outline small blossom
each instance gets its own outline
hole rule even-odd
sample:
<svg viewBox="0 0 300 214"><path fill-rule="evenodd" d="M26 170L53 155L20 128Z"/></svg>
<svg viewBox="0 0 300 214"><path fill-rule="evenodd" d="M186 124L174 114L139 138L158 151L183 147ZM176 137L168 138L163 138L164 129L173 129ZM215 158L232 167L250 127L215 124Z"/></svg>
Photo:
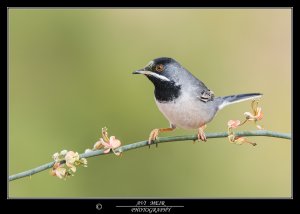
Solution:
<svg viewBox="0 0 300 214"><path fill-rule="evenodd" d="M257 121L262 120L263 116L262 109L261 107L258 107L258 102L257 100L253 100L251 104L251 106L253 113L247 112L246 112L243 114L247 117L246 118L242 123L238 120L229 120L227 124L228 128L228 139L230 143L234 143L239 144L248 143L254 146L257 144L252 142L249 141L244 137L235 136L233 129L234 129L244 124L248 121L254 121L255 124L258 129L262 129L262 126L256 124Z"/></svg>
<svg viewBox="0 0 300 214"><path fill-rule="evenodd" d="M49 173L50 175L55 176L56 176L55 170L51 169Z"/></svg>
<svg viewBox="0 0 300 214"><path fill-rule="evenodd" d="M238 120L229 120L227 124L228 126L228 128L236 128L240 125L240 121Z"/></svg>
<svg viewBox="0 0 300 214"><path fill-rule="evenodd" d="M75 161L79 160L79 156L78 152L69 151L65 156L66 165L71 168L72 168L72 167L75 162Z"/></svg>
<svg viewBox="0 0 300 214"><path fill-rule="evenodd" d="M62 150L60 153L60 155L65 156L66 155L68 151L66 150Z"/></svg>
<svg viewBox="0 0 300 214"><path fill-rule="evenodd" d="M53 169L55 169L61 166L62 165L58 162L57 162L53 165Z"/></svg>
<svg viewBox="0 0 300 214"><path fill-rule="evenodd" d="M61 179L65 177L66 177L66 169L61 167L60 167L56 169L55 172L56 176L60 178Z"/></svg>
<svg viewBox="0 0 300 214"><path fill-rule="evenodd" d="M55 161L55 162L50 172L51 175L56 176L61 179L63 178L65 179L70 176L74 176L74 174L77 170L76 166L84 165L83 166L83 167L87 167L87 163L88 163L86 158L80 158L80 155L76 152L72 151L62 150L60 153L56 152L52 157ZM115 155L121 155L121 151L115 151L115 149L121 146L121 142L114 136L108 137L107 127L103 127L105 128L102 128L102 138L99 139L94 145L92 150L90 149L86 149L85 152L86 153L103 148L104 146L104 153L109 153L111 149L113 151Z"/></svg>
<svg viewBox="0 0 300 214"><path fill-rule="evenodd" d="M247 112L244 113L244 114L248 120L253 121L257 121L262 120L263 116L262 109L261 107L258 107L258 101L254 100L251 105L253 113Z"/></svg>
<svg viewBox="0 0 300 214"><path fill-rule="evenodd" d="M249 141L244 137L236 137L235 140L236 143L239 144L248 143L254 146L258 145L257 144Z"/></svg>
<svg viewBox="0 0 300 214"><path fill-rule="evenodd" d="M244 114L248 120L253 121L257 121L262 120L263 116L262 110L261 107L257 107L254 112L253 114L249 112L245 112Z"/></svg>
<svg viewBox="0 0 300 214"><path fill-rule="evenodd" d="M61 179L66 177L66 169L62 167L62 165L61 164L57 162L58 163L55 163L52 169L51 174L51 175L56 176Z"/></svg>
<svg viewBox="0 0 300 214"><path fill-rule="evenodd" d="M93 150L98 150L102 148L103 146L104 141L101 137L99 140L99 141L96 142L93 147Z"/></svg>
<svg viewBox="0 0 300 214"><path fill-rule="evenodd" d="M252 109L253 113L247 112L244 113L245 117L246 115L246 120L253 121L255 122L253 123L255 123L257 128L259 129L263 129L263 127L257 124L256 125L257 121L263 120L262 119L263 117L262 108L257 106L258 105L258 101L254 100L252 103Z"/></svg>
<svg viewBox="0 0 300 214"><path fill-rule="evenodd" d="M102 138L101 138L95 143L93 148L94 150L99 149L103 147L104 147L104 153L109 153L111 149L113 151L115 155L119 156L122 153L120 152L116 152L115 149L121 146L121 144L120 140L116 139L116 137L114 136L108 137L108 135L107 128L105 127L103 128L102 129Z"/></svg>
<svg viewBox="0 0 300 214"><path fill-rule="evenodd" d="M105 142L108 142L109 141L107 129L105 126L103 129L102 127L102 136Z"/></svg>
<svg viewBox="0 0 300 214"><path fill-rule="evenodd" d="M53 154L52 157L56 162L59 160L59 153L57 152Z"/></svg>
<svg viewBox="0 0 300 214"><path fill-rule="evenodd" d="M67 167L74 173L76 172L75 162L79 160L79 155L76 151L76 153L72 151L70 151L65 155L65 159Z"/></svg>
<svg viewBox="0 0 300 214"><path fill-rule="evenodd" d="M53 176L56 176L56 174L55 170L59 167L60 167L60 163L58 162L56 162L53 166L51 172L50 170L50 174Z"/></svg>
<svg viewBox="0 0 300 214"><path fill-rule="evenodd" d="M116 152L113 150L119 147L120 147L121 143L118 139L115 138L115 136L112 136L110 137L108 142L103 142L104 150L105 148L104 153L109 153L111 149L116 155L120 155L120 152Z"/></svg>
<svg viewBox="0 0 300 214"><path fill-rule="evenodd" d="M53 156L53 157L55 160L55 162L50 173L52 175L62 179L63 178L65 179L70 176L74 176L74 173L77 171L76 166L82 165L85 167L87 167L87 161L84 157L80 159L78 152L63 150L59 153L55 153ZM63 160L65 160L65 164L61 164L62 159Z"/></svg>
<svg viewBox="0 0 300 214"><path fill-rule="evenodd" d="M87 167L87 163L88 163L86 158L81 158L80 161L82 165L83 163L83 167Z"/></svg>
<svg viewBox="0 0 300 214"><path fill-rule="evenodd" d="M76 172L76 167L74 165L70 165L68 166L70 170L74 173Z"/></svg>
<svg viewBox="0 0 300 214"><path fill-rule="evenodd" d="M240 144L240 145L244 143L248 143L254 146L258 145L257 144L249 141L244 137L239 137L232 134L230 135L228 135L229 142L231 143Z"/></svg>

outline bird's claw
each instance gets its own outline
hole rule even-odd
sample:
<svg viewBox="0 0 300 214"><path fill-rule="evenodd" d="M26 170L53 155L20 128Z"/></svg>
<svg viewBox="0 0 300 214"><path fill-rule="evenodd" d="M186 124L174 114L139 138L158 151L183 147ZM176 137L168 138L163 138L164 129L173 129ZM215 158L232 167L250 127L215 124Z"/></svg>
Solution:
<svg viewBox="0 0 300 214"><path fill-rule="evenodd" d="M149 137L148 141L149 149L151 144L151 143L155 141L157 138L160 131L158 130L160 129L153 129L150 134ZM157 142L156 144L156 148L158 146Z"/></svg>
<svg viewBox="0 0 300 214"><path fill-rule="evenodd" d="M206 136L204 132L204 130L206 127L206 125L202 126L198 129L198 135L197 133L198 138L198 141L202 141L206 142L207 140Z"/></svg>
<svg viewBox="0 0 300 214"><path fill-rule="evenodd" d="M207 139L204 132L200 133L198 133L197 137L198 135L198 141L205 141L206 143Z"/></svg>

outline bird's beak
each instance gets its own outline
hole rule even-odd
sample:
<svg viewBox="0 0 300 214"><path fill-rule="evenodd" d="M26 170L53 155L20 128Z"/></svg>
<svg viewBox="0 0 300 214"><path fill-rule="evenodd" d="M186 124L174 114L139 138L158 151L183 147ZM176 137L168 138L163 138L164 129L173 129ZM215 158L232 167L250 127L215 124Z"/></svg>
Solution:
<svg viewBox="0 0 300 214"><path fill-rule="evenodd" d="M138 70L133 72L132 74L146 74L144 75L148 74L148 75L152 73L153 72L145 70L145 68L141 69Z"/></svg>

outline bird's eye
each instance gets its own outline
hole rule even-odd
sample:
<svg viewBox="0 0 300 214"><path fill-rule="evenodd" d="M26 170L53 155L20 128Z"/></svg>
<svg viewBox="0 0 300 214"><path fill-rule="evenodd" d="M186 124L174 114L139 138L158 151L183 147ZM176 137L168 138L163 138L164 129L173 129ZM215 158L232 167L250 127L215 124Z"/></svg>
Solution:
<svg viewBox="0 0 300 214"><path fill-rule="evenodd" d="M157 65L156 64L155 70L158 72L162 72L164 68L165 67L161 64Z"/></svg>

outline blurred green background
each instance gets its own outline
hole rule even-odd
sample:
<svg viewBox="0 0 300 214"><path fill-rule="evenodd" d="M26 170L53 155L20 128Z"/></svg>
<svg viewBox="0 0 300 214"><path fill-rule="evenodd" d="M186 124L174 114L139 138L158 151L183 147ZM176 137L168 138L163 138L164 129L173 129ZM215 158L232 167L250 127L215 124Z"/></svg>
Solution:
<svg viewBox="0 0 300 214"><path fill-rule="evenodd" d="M9 9L9 175L52 161L52 154L63 149L81 152L93 146L100 136L101 128L107 126L110 135L114 135L121 140L123 145L146 139L153 128L165 127L169 124L156 107L153 97L153 86L144 76L133 76L131 72L146 65L153 58L164 56L175 58L219 96L238 93L259 92L265 94L260 102L265 118L260 122L266 129L281 132L291 132L291 9L18 9ZM192 197L291 197L291 141L265 137L251 137L251 141L256 142L258 146L230 144L227 139L209 139L207 143L173 142L150 148L146 147L126 152L120 157L112 155L88 158L88 168L79 167L75 176L66 181L50 176L47 171L9 183L9 197ZM242 119L244 111L250 111L250 101L228 107L221 111L209 125L205 132L226 131L228 119ZM177 129L174 133L163 134L160 136L191 134L196 132ZM255 130L254 124L247 124L238 130Z"/></svg>

